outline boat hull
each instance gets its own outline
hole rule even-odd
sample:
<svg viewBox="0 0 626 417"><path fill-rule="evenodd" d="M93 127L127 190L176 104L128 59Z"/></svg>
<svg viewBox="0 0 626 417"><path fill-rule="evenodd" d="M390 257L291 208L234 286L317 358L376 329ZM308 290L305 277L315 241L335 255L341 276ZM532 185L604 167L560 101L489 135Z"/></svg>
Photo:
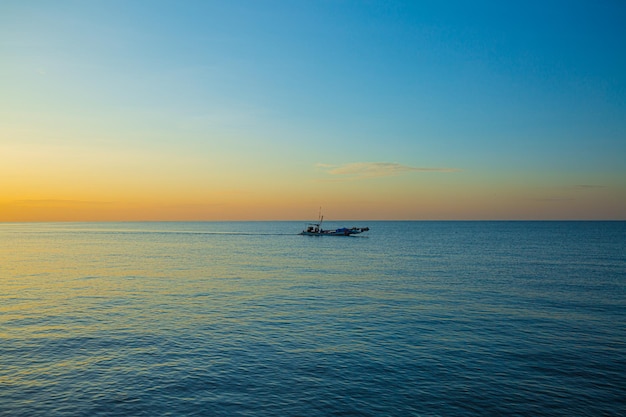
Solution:
<svg viewBox="0 0 626 417"><path fill-rule="evenodd" d="M357 228L347 229L343 229L331 230L313 231L309 231L305 230L300 233L300 235L313 236L349 236L359 234L369 230L369 228Z"/></svg>

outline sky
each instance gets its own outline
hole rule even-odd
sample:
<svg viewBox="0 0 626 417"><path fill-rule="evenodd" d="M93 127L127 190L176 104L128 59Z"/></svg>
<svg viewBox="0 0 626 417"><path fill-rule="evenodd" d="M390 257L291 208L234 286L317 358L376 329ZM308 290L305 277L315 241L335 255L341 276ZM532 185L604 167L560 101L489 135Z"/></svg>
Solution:
<svg viewBox="0 0 626 417"><path fill-rule="evenodd" d="M145 0L1 0L0 5L0 221L269 220L315 220L321 207L327 219L412 220L626 220L626 2L619 0L430 1L318 0L183 1Z"/></svg>

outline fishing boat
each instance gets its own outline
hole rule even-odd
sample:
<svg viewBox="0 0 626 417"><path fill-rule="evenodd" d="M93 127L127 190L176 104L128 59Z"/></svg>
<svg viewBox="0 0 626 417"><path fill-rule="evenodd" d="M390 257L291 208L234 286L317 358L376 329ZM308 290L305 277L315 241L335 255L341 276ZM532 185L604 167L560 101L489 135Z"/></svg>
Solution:
<svg viewBox="0 0 626 417"><path fill-rule="evenodd" d="M309 223L306 228L306 229L301 232L300 235L314 236L349 236L369 231L369 227L357 227L345 228L345 227L332 230L326 230L322 228L323 218L320 212L319 222L315 223Z"/></svg>

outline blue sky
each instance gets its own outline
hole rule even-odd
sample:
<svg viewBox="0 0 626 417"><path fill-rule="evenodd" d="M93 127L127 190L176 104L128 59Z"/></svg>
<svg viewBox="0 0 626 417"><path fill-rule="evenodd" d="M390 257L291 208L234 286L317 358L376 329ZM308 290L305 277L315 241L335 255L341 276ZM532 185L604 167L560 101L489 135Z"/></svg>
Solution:
<svg viewBox="0 0 626 417"><path fill-rule="evenodd" d="M5 167L5 178L14 178L4 203L8 211L16 201L85 201L96 197L84 194L85 185L73 184L72 176L93 176L111 202L124 200L121 181L105 180L122 174L138 179L134 186L142 190L162 184L164 172L174 179L163 187L184 205L205 206L210 220L225 213L208 209L209 205L240 206L238 219L255 217L240 207L247 205L269 211L277 209L258 198L225 201L214 190L251 193L264 187L265 194L295 193L300 202L281 213L282 217L301 218L303 207L338 203L338 216L350 217L351 189L367 190L369 198L359 200L361 217L376 218L624 218L626 202L626 3L619 1L408 1L4 1L0 6L0 92L0 142L7 155L20 155L30 180L21 180L16 167ZM58 176L57 166L27 154L49 151L66 157L70 166L79 158L88 162ZM508 206L513 201L535 201L526 213ZM482 211L478 200L498 194L502 201L486 201ZM429 210L420 210L420 194L432 202ZM170 217L202 217L202 212L178 213ZM304 199L295 189L306 187L314 198ZM173 195L183 184L189 184L189 194ZM416 196L411 201L401 199L402 190ZM148 194L146 204L158 204ZM120 154L133 155L128 162ZM46 183L42 178L59 177Z"/></svg>

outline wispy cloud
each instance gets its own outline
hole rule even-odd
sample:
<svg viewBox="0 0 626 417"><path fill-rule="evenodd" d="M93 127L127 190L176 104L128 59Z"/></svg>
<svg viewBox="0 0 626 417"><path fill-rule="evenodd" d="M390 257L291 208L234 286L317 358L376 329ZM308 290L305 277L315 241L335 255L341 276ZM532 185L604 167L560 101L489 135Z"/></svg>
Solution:
<svg viewBox="0 0 626 417"><path fill-rule="evenodd" d="M92 201L72 200L50 199L27 199L23 200L14 200L13 203L15 205L31 207L50 206L54 207L61 206L83 206L102 205L111 204L111 202L103 201Z"/></svg>
<svg viewBox="0 0 626 417"><path fill-rule="evenodd" d="M575 199L574 198L566 197L544 197L542 198L532 198L529 200L540 202L558 202L575 201Z"/></svg>
<svg viewBox="0 0 626 417"><path fill-rule="evenodd" d="M344 180L351 180L375 178L400 175L401 174L413 172L439 172L443 173L456 172L460 171L459 169L449 168L417 167L390 162L356 162L337 166L328 164L318 163L317 167L324 170L332 176L339 177Z"/></svg>
<svg viewBox="0 0 626 417"><path fill-rule="evenodd" d="M583 190L600 189L605 188L607 187L603 185L583 184L578 184L580 185L576 185L573 187L577 190Z"/></svg>

